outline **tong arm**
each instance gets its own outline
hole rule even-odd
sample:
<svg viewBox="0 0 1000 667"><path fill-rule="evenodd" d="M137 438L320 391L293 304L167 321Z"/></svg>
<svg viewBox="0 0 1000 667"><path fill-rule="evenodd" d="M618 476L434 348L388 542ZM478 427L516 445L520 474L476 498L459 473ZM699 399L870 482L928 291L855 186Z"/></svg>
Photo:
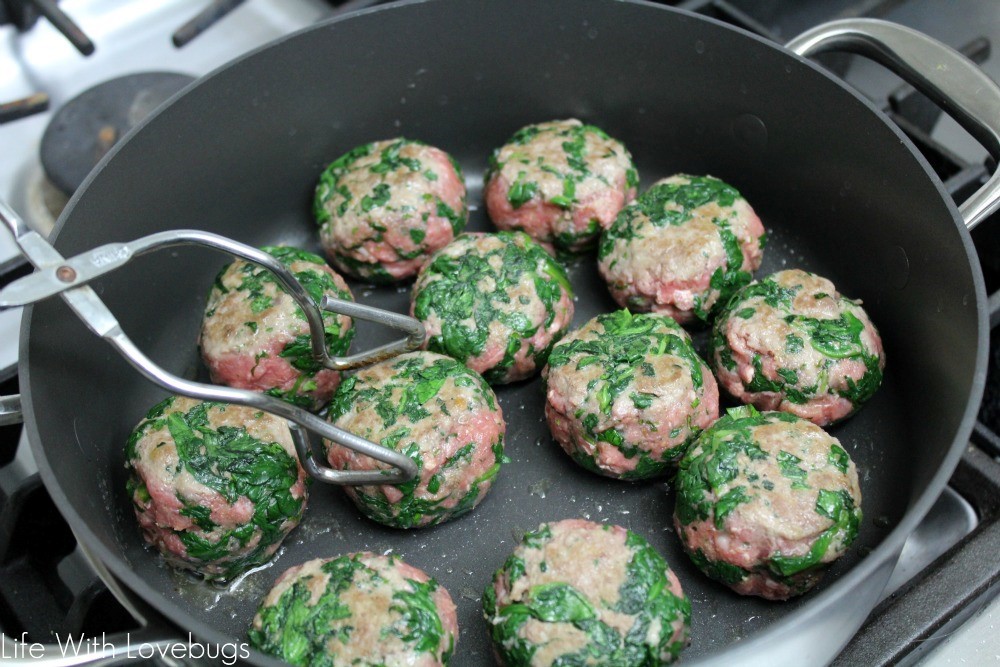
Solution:
<svg viewBox="0 0 1000 667"><path fill-rule="evenodd" d="M303 409L262 393L222 386L210 385L180 378L164 370L143 354L121 330L104 337L148 380L175 393L203 400L236 404L260 409L287 419L292 432L294 442L302 465L311 476L325 482L345 485L402 483L416 477L418 470L415 462L405 455L367 440L342 429ZM310 443L303 429L314 432L334 442L393 466L396 470L360 471L342 471L332 469L317 462Z"/></svg>
<svg viewBox="0 0 1000 667"><path fill-rule="evenodd" d="M417 464L407 456L350 433L303 409L262 393L196 382L173 375L148 358L124 333L118 321L93 289L86 282L120 267L133 257L161 247L192 243L220 248L250 261L256 261L272 271L309 316L311 312L318 324L320 346L326 354L321 311L285 266L267 253L211 233L193 230L157 233L127 244L110 244L67 260L43 237L28 228L16 213L0 200L0 219L10 231L23 254L40 270L36 273L16 281L0 292L0 304L19 305L15 297L7 297L9 288L23 281L29 281L13 290L13 294L32 295L26 304L58 293L90 330L110 343L147 379L171 392L203 400L231 403L260 409L287 419L301 463L310 475L325 482L346 485L404 483L418 474ZM359 358L365 363L373 356L388 357L401 348L413 349L423 341L423 326L412 318L349 302L324 299L323 307L329 309L350 307L348 314L407 330L408 338L346 359L348 368ZM339 471L318 463L306 430L394 467L373 471ZM310 319L314 350L317 338ZM59 275L64 268L77 274L69 277L65 270Z"/></svg>
<svg viewBox="0 0 1000 667"><path fill-rule="evenodd" d="M218 249L267 268L302 309L309 324L312 355L325 368L342 371L368 365L403 352L414 350L422 344L425 334L422 324L413 318L364 305L325 296L322 304L317 305L286 266L268 253L217 234L198 230L174 230L155 233L127 243L114 243L103 245L67 259L57 254L46 254L45 248L51 248L48 243L14 216L9 216L24 228L14 232L24 252L40 270L14 281L0 292L0 309L26 305L78 287L122 267L133 258L158 249L181 245L202 245ZM372 350L344 357L330 357L326 346L322 310L370 321L402 331L407 337ZM45 260L40 264L32 255ZM30 251L21 241L32 247Z"/></svg>

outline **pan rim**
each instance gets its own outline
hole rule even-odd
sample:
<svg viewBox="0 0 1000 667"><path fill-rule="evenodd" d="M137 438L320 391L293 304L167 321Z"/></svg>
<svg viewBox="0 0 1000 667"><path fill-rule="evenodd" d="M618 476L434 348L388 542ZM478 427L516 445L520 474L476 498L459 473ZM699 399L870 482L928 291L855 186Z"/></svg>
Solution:
<svg viewBox="0 0 1000 667"><path fill-rule="evenodd" d="M708 17L642 0L615 0L622 3L679 14L692 20L704 21L738 33L805 65L835 84L870 111L895 135L921 167L949 211L970 270L975 294L978 337L975 368L965 409L949 449L939 468L893 530L863 559L800 607L795 614L789 614L740 642L713 650L700 657L688 660L692 664L713 664L723 659L730 665L735 652L746 655L789 631L826 613L850 591L857 588L887 564L894 564L905 541L937 500L957 466L973 428L985 386L989 338L985 283L972 239L950 197L926 160L900 129L879 109L860 93L810 60L795 55L781 45ZM107 548L76 511L57 480L40 440L31 388L29 342L34 309L29 306L22 317L19 347L19 373L23 383L24 426L44 484L79 540L100 559L116 579L139 596L173 625L179 626L212 643L224 643L244 638L227 636L189 613L186 608L168 599L129 569L124 559ZM143 129L181 96L258 53L306 32L325 29L344 20L375 13L448 0L405 0L398 3L382 5L335 17L292 33L246 53L192 82L136 127L120 142L114 146L85 180L60 216L50 238L55 241L92 182L135 133ZM253 661L263 664L281 665L285 663L251 649ZM889 570L882 585L888 581Z"/></svg>

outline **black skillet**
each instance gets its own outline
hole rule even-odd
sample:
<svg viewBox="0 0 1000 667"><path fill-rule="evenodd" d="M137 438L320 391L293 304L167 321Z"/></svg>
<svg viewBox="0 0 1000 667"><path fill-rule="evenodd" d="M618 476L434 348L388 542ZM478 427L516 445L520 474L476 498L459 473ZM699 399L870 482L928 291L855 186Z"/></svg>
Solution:
<svg viewBox="0 0 1000 667"><path fill-rule="evenodd" d="M479 196L486 157L514 130L530 122L574 116L599 125L630 147L645 185L677 171L714 174L737 186L760 214L771 236L760 274L796 265L831 277L845 294L862 299L884 338L889 362L883 388L857 416L832 430L859 463L865 517L858 541L815 591L785 604L740 597L701 576L684 556L670 527L673 499L669 480L632 484L598 478L577 467L551 442L541 415L543 390L539 379L497 390L508 424L507 453L512 459L479 509L453 523L409 533L389 530L362 519L338 489L315 483L306 517L272 567L252 575L235 592L217 591L170 571L142 544L125 492L122 447L130 429L163 394L85 330L64 305L52 299L27 311L21 340L20 367L27 431L45 483L81 541L123 585L162 615L178 638L219 644L242 640L259 598L282 570L307 559L355 550L393 551L442 581L458 603L462 630L454 665L484 665L491 660L478 596L522 533L543 521L580 516L626 526L648 538L668 557L694 604L692 639L685 661L727 664L814 664L829 661L862 622L879 597L906 538L942 490L967 440L984 383L987 336L984 285L963 219L915 148L871 104L814 65L779 47L702 17L634 1L588 0L433 0L394 5L322 24L278 41L198 81L115 148L74 197L57 227L55 246L67 257L96 245L178 227L206 229L253 245L284 243L317 248L309 204L318 173L330 160L360 143L401 134L440 146L460 160L470 186L471 229L489 229ZM141 258L93 285L141 349L168 368L188 378L204 377L194 344L207 289L224 258L201 250L184 250ZM922 70L979 83L956 92L944 76L952 113L965 118L1000 98L962 63L903 29L868 24ZM614 307L588 256L569 270L578 298L575 325ZM408 289L354 286L359 301L403 312ZM844 28L827 30L822 44L798 43L801 53L832 45L857 49L877 42ZM997 133L976 124L977 136L998 153ZM369 345L380 341L379 331L358 336Z"/></svg>

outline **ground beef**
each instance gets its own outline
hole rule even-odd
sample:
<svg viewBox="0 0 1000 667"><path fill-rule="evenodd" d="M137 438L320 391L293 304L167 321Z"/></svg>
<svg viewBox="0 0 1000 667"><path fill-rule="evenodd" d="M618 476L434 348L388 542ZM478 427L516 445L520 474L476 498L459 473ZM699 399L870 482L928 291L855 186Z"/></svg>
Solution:
<svg viewBox="0 0 1000 667"><path fill-rule="evenodd" d="M609 226L623 206L635 197L638 178L631 156L624 146L597 127L571 119L530 125L519 130L491 156L484 189L484 196L489 216L499 229L521 229L540 242L553 244L560 249L574 252L593 247L602 229Z"/></svg>
<svg viewBox="0 0 1000 667"><path fill-rule="evenodd" d="M318 410L329 400L340 381L340 372L325 368L313 358L308 323L303 312L270 271L256 264L238 260L224 267L217 277L210 293L203 318L199 342L202 356L214 383L266 393L310 410ZM324 295L343 300L354 300L342 277L328 267L321 257L290 247L263 247L265 251L278 259L291 270L316 304L320 304ZM334 356L347 354L354 331L352 318L331 313L323 313L327 350Z"/></svg>
<svg viewBox="0 0 1000 667"><path fill-rule="evenodd" d="M859 302L842 297L827 279L797 269L778 272L746 287L734 295L720 314L713 327L710 359L721 385L735 398L764 410L779 410L795 414L823 426L849 416L873 395L882 381L885 359L880 336Z"/></svg>
<svg viewBox="0 0 1000 667"><path fill-rule="evenodd" d="M306 476L298 461L286 421L270 414L240 406L203 402L183 397L171 397L153 407L132 432L125 448L125 464L130 474L126 487L145 540L163 554L169 564L198 572L208 579L228 580L250 568L266 562L279 547L285 536L299 523L306 505Z"/></svg>
<svg viewBox="0 0 1000 667"><path fill-rule="evenodd" d="M497 399L482 377L454 359L430 352L412 352L371 366L344 380L331 402L328 417L336 426L409 456L418 465L418 477L404 484L344 487L361 512L373 520L392 527L411 528L440 523L472 510L486 494L503 461L505 425ZM388 465L326 441L327 455L331 467L343 470L382 470Z"/></svg>
<svg viewBox="0 0 1000 667"><path fill-rule="evenodd" d="M444 246L463 230L467 222L466 190L460 166L445 151L411 140L398 138L363 145L338 158L321 175L314 199L314 215L320 227L320 240L331 262L339 269L356 278L382 284L395 282L414 276L430 254Z"/></svg>
<svg viewBox="0 0 1000 667"><path fill-rule="evenodd" d="M555 345L543 375L547 384L545 412L553 438L582 466L600 474L623 479L640 479L662 474L683 454L694 437L718 417L718 389L711 372L694 350L689 336L669 317L653 314L632 315L627 309L596 317Z"/></svg>
<svg viewBox="0 0 1000 667"><path fill-rule="evenodd" d="M314 559L284 572L264 599L248 633L252 646L294 665L341 665L439 667L448 665L458 639L456 608L448 592L422 571L401 561L398 556L361 552L330 559Z"/></svg>
<svg viewBox="0 0 1000 667"><path fill-rule="evenodd" d="M545 364L552 346L568 329L574 313L572 290L564 270L543 248L522 232L500 232L495 234L466 233L435 254L422 270L412 292L411 313L424 323L428 336L425 346L432 351L443 353L463 362L493 384L509 383L531 377Z"/></svg>
<svg viewBox="0 0 1000 667"><path fill-rule="evenodd" d="M856 467L840 442L812 423L781 411L761 413L748 406L734 409L703 433L680 463L676 481L677 494L674 522L676 531L693 562L710 577L727 585L738 593L779 600L804 593L818 582L827 565L841 556L856 537L861 521L861 498Z"/></svg>
<svg viewBox="0 0 1000 667"><path fill-rule="evenodd" d="M666 561L645 539L621 527L598 524L577 518L542 525L537 531L529 532L495 576L483 596L484 611L499 662L510 667L547 667L553 665L612 665L616 667L635 667L666 664L675 660L688 642L691 605Z"/></svg>
<svg viewBox="0 0 1000 667"><path fill-rule="evenodd" d="M725 302L733 291L750 282L752 272L760 266L765 235L760 219L736 189L713 177L680 174L659 181L623 210L602 236L598 252L599 270L615 300L622 306L638 312L659 312L670 316L683 324L697 318L707 322L715 306Z"/></svg>

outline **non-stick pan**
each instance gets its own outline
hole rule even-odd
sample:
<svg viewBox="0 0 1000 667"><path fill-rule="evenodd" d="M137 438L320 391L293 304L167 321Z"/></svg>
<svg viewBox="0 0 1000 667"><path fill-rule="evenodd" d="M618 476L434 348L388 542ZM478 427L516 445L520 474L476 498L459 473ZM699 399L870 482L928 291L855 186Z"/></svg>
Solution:
<svg viewBox="0 0 1000 667"><path fill-rule="evenodd" d="M272 44L196 82L112 151L74 197L57 227L55 245L66 256L102 244L178 227L204 229L254 245L282 243L318 248L309 206L318 174L328 162L357 144L401 134L443 147L462 163L470 189L471 229L489 229L481 201L481 176L489 153L521 125L574 116L597 124L630 147L645 185L674 172L711 173L735 185L755 207L771 236L759 275L795 265L828 276L849 296L860 298L883 335L888 361L884 385L858 415L832 430L859 464L865 518L856 545L809 595L782 604L738 596L703 577L683 554L670 526L673 501L670 479L628 484L594 476L575 465L551 441L542 417L543 389L539 379L496 389L508 424L507 463L484 504L458 521L405 533L364 521L338 488L314 483L306 516L271 567L251 575L234 590L217 590L171 570L143 545L126 495L122 447L131 428L163 394L96 338L56 299L34 306L23 320L20 367L27 431L46 485L80 539L116 579L168 620L179 641L223 644L242 640L259 599L282 570L307 559L357 550L392 551L439 579L459 604L461 635L453 665L490 664L487 629L480 615L480 594L523 532L546 521L578 516L623 525L645 536L667 556L693 603L692 643L683 659L723 664L819 664L831 659L873 608L908 535L942 490L966 442L982 391L987 340L984 288L977 260L961 216L913 145L868 102L813 64L780 47L702 17L639 2L586 0L431 0L390 6L322 24ZM185 249L144 257L93 285L136 343L162 365L187 378L206 377L194 345L208 287L225 258L207 251ZM1000 100L996 86L926 40L900 29L862 22L798 42L803 53L830 44L887 53L892 45L953 96L952 110L965 119ZM583 257L569 268L578 299L575 325L615 307L595 270L594 257ZM408 287L352 286L357 300L402 312L408 308ZM975 82L975 89L956 95L944 71ZM368 329L355 339L371 346L382 341L380 330ZM979 126L977 135L997 151L996 133ZM974 206L982 218L996 194Z"/></svg>

